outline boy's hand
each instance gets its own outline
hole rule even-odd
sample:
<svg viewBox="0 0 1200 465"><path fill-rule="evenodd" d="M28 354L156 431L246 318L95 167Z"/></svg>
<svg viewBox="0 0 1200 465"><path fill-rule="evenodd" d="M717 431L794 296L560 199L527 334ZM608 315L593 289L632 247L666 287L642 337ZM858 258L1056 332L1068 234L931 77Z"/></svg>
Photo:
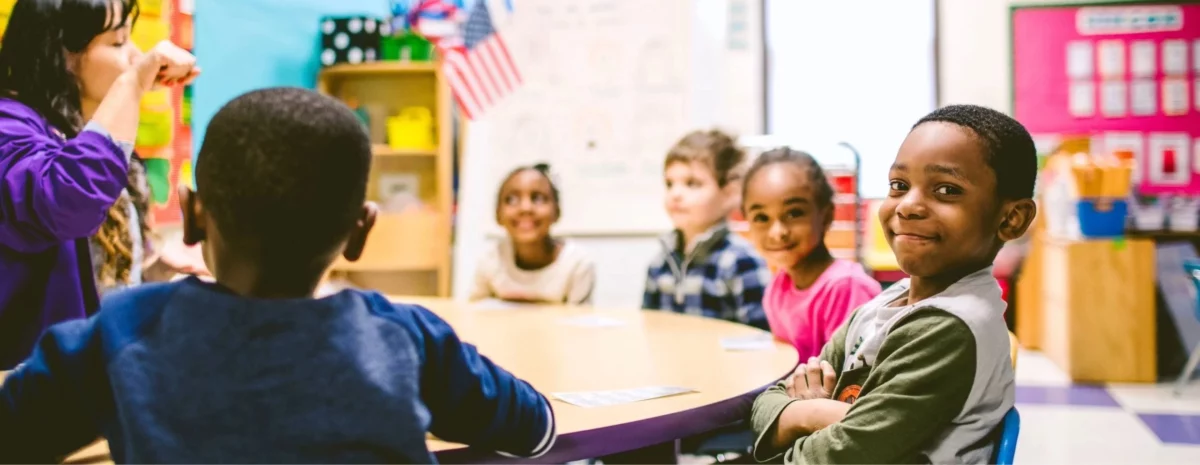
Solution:
<svg viewBox="0 0 1200 465"><path fill-rule="evenodd" d="M787 383L787 393L790 397L801 400L818 399L831 399L836 385L836 374L831 364L826 361L819 360L815 357L810 357L806 363L799 365Z"/></svg>

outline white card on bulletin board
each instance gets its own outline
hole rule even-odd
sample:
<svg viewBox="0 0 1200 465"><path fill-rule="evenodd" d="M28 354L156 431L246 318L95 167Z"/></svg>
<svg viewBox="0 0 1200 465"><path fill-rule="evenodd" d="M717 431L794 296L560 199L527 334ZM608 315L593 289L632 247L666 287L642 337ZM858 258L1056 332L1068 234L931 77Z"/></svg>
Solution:
<svg viewBox="0 0 1200 465"><path fill-rule="evenodd" d="M1094 71L1094 57L1092 41L1080 40L1078 41L1072 41L1067 44L1067 73L1069 78L1076 79L1091 79Z"/></svg>
<svg viewBox="0 0 1200 465"><path fill-rule="evenodd" d="M1195 39L1192 44L1192 67L1194 71L1197 75L1200 75L1200 39Z"/></svg>
<svg viewBox="0 0 1200 465"><path fill-rule="evenodd" d="M1145 156L1145 143L1143 134L1140 132L1113 131L1104 133L1103 138L1103 151L1112 154L1122 151L1126 151L1131 152L1135 161L1131 175L1131 180L1135 185L1140 183L1141 177L1141 166Z"/></svg>
<svg viewBox="0 0 1200 465"><path fill-rule="evenodd" d="M1187 80L1182 78L1167 78L1162 81L1162 106L1164 114L1170 116L1181 116L1187 114L1192 103L1189 97Z"/></svg>
<svg viewBox="0 0 1200 465"><path fill-rule="evenodd" d="M1152 79L1137 79L1132 82L1130 90L1131 112L1135 116L1151 116L1157 113L1157 87L1156 82Z"/></svg>
<svg viewBox="0 0 1200 465"><path fill-rule="evenodd" d="M1192 156L1193 164L1193 169L1195 173L1200 174L1200 137L1193 140L1194 143L1192 151L1193 157Z"/></svg>
<svg viewBox="0 0 1200 465"><path fill-rule="evenodd" d="M1100 98L1101 102L1100 106L1103 116L1113 118L1126 116L1127 110L1127 86L1125 81L1118 80L1114 81L1104 81L1101 86Z"/></svg>
<svg viewBox="0 0 1200 465"><path fill-rule="evenodd" d="M1189 169L1192 165L1189 155L1191 142L1189 133L1150 133L1148 137L1148 147L1147 180L1156 185L1175 186L1189 184L1191 177L1191 173Z"/></svg>
<svg viewBox="0 0 1200 465"><path fill-rule="evenodd" d="M1193 97L1195 109L1196 112L1200 112L1200 77L1197 77L1193 84Z"/></svg>
<svg viewBox="0 0 1200 465"><path fill-rule="evenodd" d="M1163 73L1168 76L1177 76L1186 75L1187 71L1188 53L1187 41L1181 39L1162 41L1162 62Z"/></svg>
<svg viewBox="0 0 1200 465"><path fill-rule="evenodd" d="M1069 109L1072 116L1081 118L1092 117L1095 113L1095 87L1093 81L1074 81L1070 83L1069 98Z"/></svg>
<svg viewBox="0 0 1200 465"><path fill-rule="evenodd" d="M1099 72L1102 77L1111 78L1119 78L1124 77L1125 71L1124 42L1121 40L1104 40L1099 42L1098 47L1098 62Z"/></svg>
<svg viewBox="0 0 1200 465"><path fill-rule="evenodd" d="M1131 74L1135 77L1154 78L1156 71L1156 66L1157 48L1152 40L1137 40L1130 43L1130 62Z"/></svg>

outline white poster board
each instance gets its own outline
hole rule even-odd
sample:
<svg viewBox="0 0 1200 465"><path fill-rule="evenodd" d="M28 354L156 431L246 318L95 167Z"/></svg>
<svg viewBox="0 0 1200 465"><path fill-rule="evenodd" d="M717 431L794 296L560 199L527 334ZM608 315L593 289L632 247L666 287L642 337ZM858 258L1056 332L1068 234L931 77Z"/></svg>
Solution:
<svg viewBox="0 0 1200 465"><path fill-rule="evenodd" d="M485 158L471 156L472 163L485 160L490 165L488 185L493 199L503 177L515 167L540 162L548 162L559 179L563 215L555 230L559 234L632 234L661 232L670 228L662 206L662 160L673 142L691 128L693 44L691 26L696 1L688 0L522 0L512 18L500 25L503 37L522 74L523 86L485 114L489 135Z"/></svg>

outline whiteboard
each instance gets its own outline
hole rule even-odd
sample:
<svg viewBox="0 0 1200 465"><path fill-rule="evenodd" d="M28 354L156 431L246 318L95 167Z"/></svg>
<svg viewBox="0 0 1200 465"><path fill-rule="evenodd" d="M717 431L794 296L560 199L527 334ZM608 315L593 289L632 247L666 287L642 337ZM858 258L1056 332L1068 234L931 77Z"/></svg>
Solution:
<svg viewBox="0 0 1200 465"><path fill-rule="evenodd" d="M503 177L517 166L547 161L552 167L561 193L562 216L555 228L555 234L604 234L657 233L671 228L663 208L662 161L673 143L693 127L692 28L695 0L521 0L515 13L498 27L523 77L523 85L483 115L488 127L487 147L466 147L469 151L485 150L486 158L472 153L471 160L488 162L490 197L493 201Z"/></svg>

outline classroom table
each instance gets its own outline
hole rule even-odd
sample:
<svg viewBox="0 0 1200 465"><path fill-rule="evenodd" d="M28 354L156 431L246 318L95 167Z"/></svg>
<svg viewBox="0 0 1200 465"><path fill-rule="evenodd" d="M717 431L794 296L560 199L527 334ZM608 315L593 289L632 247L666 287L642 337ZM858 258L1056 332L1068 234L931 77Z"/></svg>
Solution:
<svg viewBox="0 0 1200 465"><path fill-rule="evenodd" d="M725 351L720 342L722 338L761 334L761 330L719 320L654 311L624 311L542 306L513 309L499 309L441 299L404 297L393 300L422 304L449 322L463 340L477 346L480 352L549 396L556 415L558 438L552 450L537 462L559 463L616 453L703 433L747 418L754 396L795 368L799 360L793 347L776 340L767 350ZM691 393L610 407L582 408L553 399L550 393L634 388L665 385L696 389ZM442 463L526 462L530 460L514 460L430 438L428 445ZM101 441L68 458L69 463L101 463L109 461L106 445ZM622 326L594 327L569 325L574 317L598 315L622 322Z"/></svg>

